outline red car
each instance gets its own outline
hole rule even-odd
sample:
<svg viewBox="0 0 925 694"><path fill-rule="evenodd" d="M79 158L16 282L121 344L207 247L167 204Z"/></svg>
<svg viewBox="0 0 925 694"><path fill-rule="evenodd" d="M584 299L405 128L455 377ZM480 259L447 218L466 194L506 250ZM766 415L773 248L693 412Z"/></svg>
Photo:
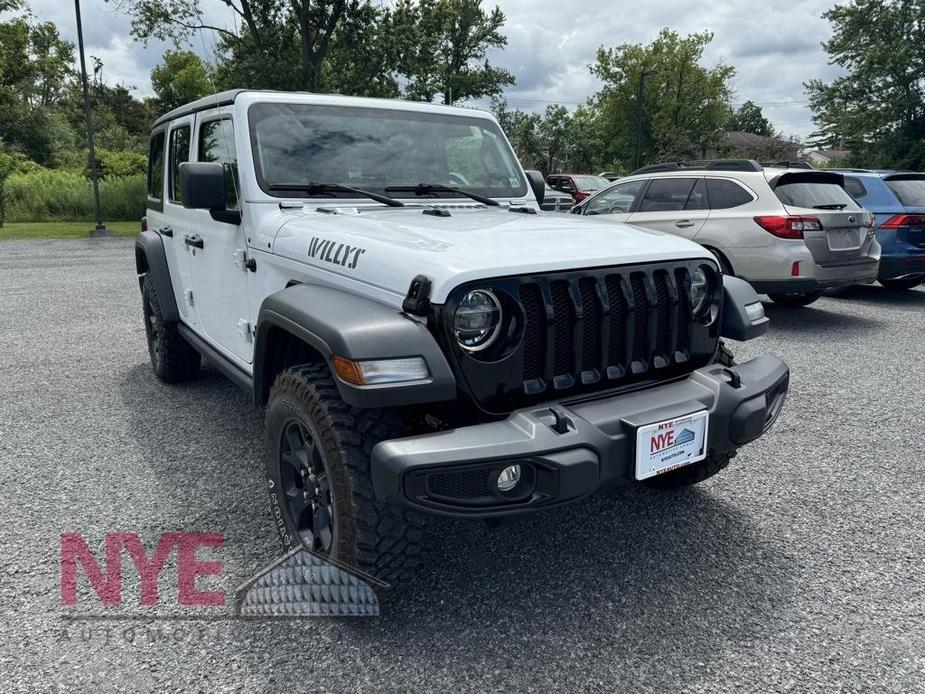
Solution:
<svg viewBox="0 0 925 694"><path fill-rule="evenodd" d="M597 191L609 185L610 181L600 176L560 173L547 176L547 183L554 189L570 194L577 204Z"/></svg>

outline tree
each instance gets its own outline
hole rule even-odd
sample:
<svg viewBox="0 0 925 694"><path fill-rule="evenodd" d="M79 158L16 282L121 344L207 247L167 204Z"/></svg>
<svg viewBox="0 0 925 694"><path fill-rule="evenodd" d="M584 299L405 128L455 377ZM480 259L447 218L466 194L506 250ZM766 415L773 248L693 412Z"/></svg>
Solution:
<svg viewBox="0 0 925 694"><path fill-rule="evenodd" d="M734 112L726 130L743 132L768 137L774 137L775 133L774 129L770 123L764 116L762 110L758 105L748 99Z"/></svg>
<svg viewBox="0 0 925 694"><path fill-rule="evenodd" d="M348 14L358 12L368 4L368 0L236 0L212 0L208 3L215 7L223 5L235 14L239 29L206 22L199 0L106 0L118 3L132 15L132 35L145 42L152 38L174 42L177 46L203 31L215 32L219 37L219 51L228 58L243 61L248 69L245 74L252 78L265 74L278 80L281 71L284 78L295 77L288 85L314 91L321 91L323 65L330 52L335 32Z"/></svg>
<svg viewBox="0 0 925 694"><path fill-rule="evenodd" d="M73 78L73 46L59 37L56 27L51 22L37 23L26 13L0 23L0 136L13 151L18 151L43 165L52 164L58 144L49 129L50 110L65 92L69 81ZM20 2L0 2L0 10L23 7Z"/></svg>
<svg viewBox="0 0 925 694"><path fill-rule="evenodd" d="M403 37L398 48L398 71L409 80L404 94L409 98L432 102L438 94L446 105L466 99L500 94L504 86L514 84L514 77L510 72L490 64L487 54L490 49L505 46L508 39L500 32L506 18L498 6L490 12L483 11L480 0L399 0L392 15L393 32Z"/></svg>
<svg viewBox="0 0 925 694"><path fill-rule="evenodd" d="M151 72L151 84L156 97L153 104L159 113L164 113L213 92L212 85L205 65L198 55L191 51L167 51L163 57L163 63L155 67Z"/></svg>
<svg viewBox="0 0 925 694"><path fill-rule="evenodd" d="M632 165L640 83L644 86L643 115L643 161L697 157L705 147L716 142L731 115L729 82L734 74L734 68L721 64L706 69L700 65L704 49L712 39L712 33L706 32L682 37L673 31L664 28L650 45L624 44L610 49L600 48L590 71L603 82L603 88L591 99L597 114L599 132L607 134L601 159L616 164Z"/></svg>
<svg viewBox="0 0 925 694"><path fill-rule="evenodd" d="M811 145L851 150L853 163L869 166L919 169L925 165L925 82L925 53L920 49L925 43L925 4L919 0L850 0L842 5L837 5L822 15L832 23L833 35L823 45L831 61L848 73L828 83L813 79L805 84L818 129L810 140Z"/></svg>

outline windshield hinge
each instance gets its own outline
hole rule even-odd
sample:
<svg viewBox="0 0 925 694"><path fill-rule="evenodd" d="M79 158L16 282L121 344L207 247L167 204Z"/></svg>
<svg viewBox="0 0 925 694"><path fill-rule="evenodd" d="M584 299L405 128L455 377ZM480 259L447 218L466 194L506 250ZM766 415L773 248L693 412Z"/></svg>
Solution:
<svg viewBox="0 0 925 694"><path fill-rule="evenodd" d="M402 305L403 311L413 315L423 316L427 315L427 310L429 306L429 296L431 288L431 281L425 275L417 275L411 282L410 286Z"/></svg>

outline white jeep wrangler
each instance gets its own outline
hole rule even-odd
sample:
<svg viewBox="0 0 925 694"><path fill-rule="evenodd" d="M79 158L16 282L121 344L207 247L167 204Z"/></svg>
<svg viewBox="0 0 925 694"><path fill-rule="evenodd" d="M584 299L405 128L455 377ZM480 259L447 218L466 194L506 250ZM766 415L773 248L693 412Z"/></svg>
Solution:
<svg viewBox="0 0 925 694"><path fill-rule="evenodd" d="M266 468L274 514L285 546L304 545L388 581L402 578L417 558L421 513L495 520L575 501L606 485L639 481L659 489L693 484L723 469L738 448L762 435L779 415L790 377L785 364L770 354L736 366L719 337L745 341L765 332L768 324L757 296L745 282L724 276L709 251L676 236L574 216L539 213L545 185L539 173L523 171L494 118L478 111L419 103L291 93L235 91L217 94L170 112L155 122L151 138L146 226L136 242L136 259L151 363L158 378L172 383L196 377L202 356L248 391L266 414Z"/></svg>

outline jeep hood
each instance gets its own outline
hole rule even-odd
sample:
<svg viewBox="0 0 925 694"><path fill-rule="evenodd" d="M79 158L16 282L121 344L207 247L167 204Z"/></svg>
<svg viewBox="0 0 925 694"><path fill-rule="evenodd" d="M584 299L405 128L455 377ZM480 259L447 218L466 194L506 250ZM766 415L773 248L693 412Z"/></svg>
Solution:
<svg viewBox="0 0 925 694"><path fill-rule="evenodd" d="M378 208L318 208L306 206L299 212L284 212L273 242L273 254L303 263L404 296L414 276L421 274L432 280L431 301L440 305L455 286L477 279L595 267L711 257L701 246L679 237L624 224L561 213L529 214L515 212L507 208Z"/></svg>

